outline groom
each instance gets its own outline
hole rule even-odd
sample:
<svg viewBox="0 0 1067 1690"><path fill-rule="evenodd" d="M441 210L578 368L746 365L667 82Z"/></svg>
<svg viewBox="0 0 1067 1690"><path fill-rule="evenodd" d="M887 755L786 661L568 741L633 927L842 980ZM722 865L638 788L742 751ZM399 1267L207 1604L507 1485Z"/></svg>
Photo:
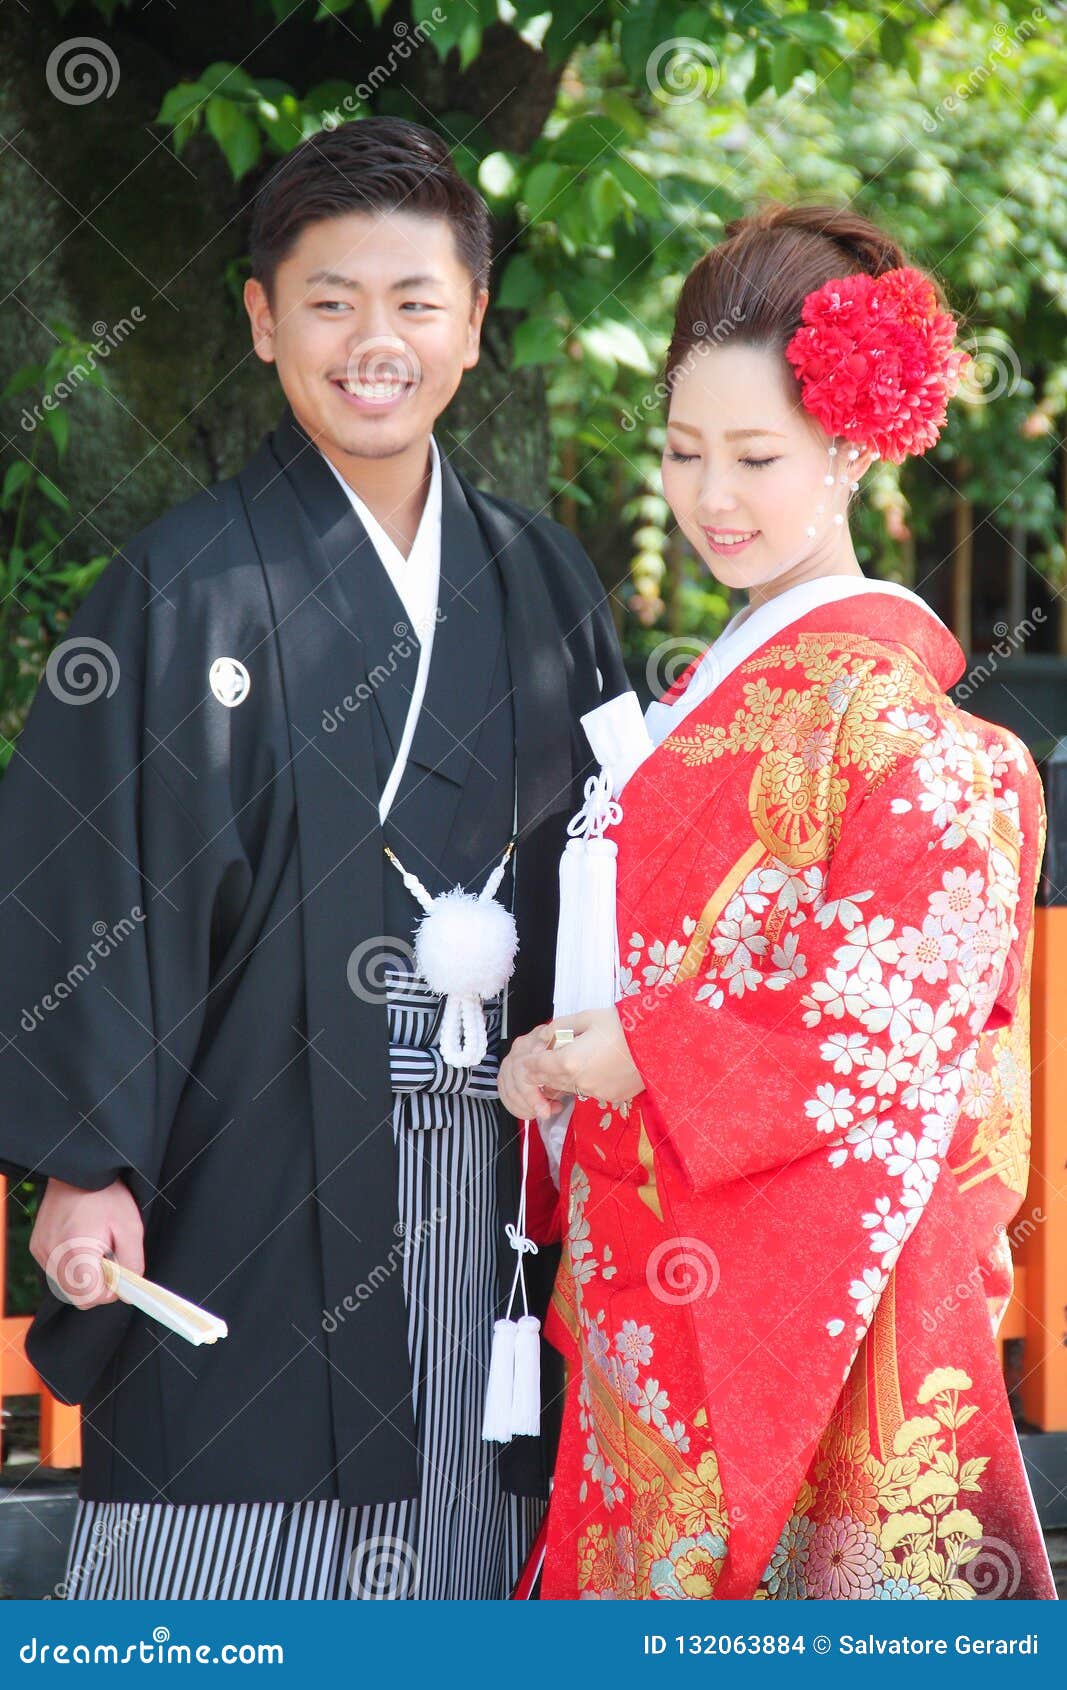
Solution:
<svg viewBox="0 0 1067 1690"><path fill-rule="evenodd" d="M497 1102L496 1073L508 1039L550 1016L558 855L589 768L577 718L628 687L613 627L592 564L556 523L475 489L434 443L433 426L478 356L490 260L488 210L429 130L382 117L313 136L282 161L257 197L245 298L256 356L275 367L287 406L245 469L153 521L107 566L53 654L0 789L0 1154L8 1171L47 1180L30 1246L49 1283L28 1338L30 1358L58 1397L83 1404L83 1470L67 1580L69 1596L504 1598L545 1509L552 1439L519 1438L500 1450L479 1436L490 1340L515 1264L504 1230L517 1205L515 1123ZM488 1052L475 1068L450 1065L437 1042L442 1004L413 968L417 905L397 865L435 895L459 884L478 893L516 839L498 895L514 912L520 945L511 984L487 1006ZM108 1293L98 1263L105 1252L226 1320L228 1337L197 1348ZM546 1401L558 1385L546 1350Z"/></svg>

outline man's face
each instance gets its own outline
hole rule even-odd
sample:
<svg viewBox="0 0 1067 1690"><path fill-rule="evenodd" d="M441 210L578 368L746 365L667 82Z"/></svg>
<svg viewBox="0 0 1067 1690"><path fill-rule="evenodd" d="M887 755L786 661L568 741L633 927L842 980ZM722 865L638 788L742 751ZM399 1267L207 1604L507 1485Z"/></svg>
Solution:
<svg viewBox="0 0 1067 1690"><path fill-rule="evenodd" d="M250 278L243 291L258 357L276 364L280 383L299 423L342 470L345 458L387 458L425 441L460 383L463 371L477 363L487 291L473 291L471 274L458 256L451 226L445 219L399 210L376 213L350 213L309 224L275 274L273 311L259 282Z"/></svg>

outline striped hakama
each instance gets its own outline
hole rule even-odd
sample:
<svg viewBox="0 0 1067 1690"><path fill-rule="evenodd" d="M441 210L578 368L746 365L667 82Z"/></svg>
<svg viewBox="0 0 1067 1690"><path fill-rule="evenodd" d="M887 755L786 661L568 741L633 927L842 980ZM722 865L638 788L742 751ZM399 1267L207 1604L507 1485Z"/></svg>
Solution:
<svg viewBox="0 0 1067 1690"><path fill-rule="evenodd" d="M391 972L388 993L395 1136L398 1155L398 1248L387 1269L403 1273L420 1468L419 1497L351 1507L330 1500L184 1504L79 1500L68 1561L66 1599L503 1599L510 1595L546 1507L544 1499L513 1496L499 1487L495 1445L481 1442L481 1422L496 1302L499 1223L495 1167L499 1138L496 1107L500 1002L485 1006L491 1042L485 1062L469 1071L447 1066L434 1042L442 1001L419 981ZM359 1319L356 1312L335 1311L338 1319Z"/></svg>

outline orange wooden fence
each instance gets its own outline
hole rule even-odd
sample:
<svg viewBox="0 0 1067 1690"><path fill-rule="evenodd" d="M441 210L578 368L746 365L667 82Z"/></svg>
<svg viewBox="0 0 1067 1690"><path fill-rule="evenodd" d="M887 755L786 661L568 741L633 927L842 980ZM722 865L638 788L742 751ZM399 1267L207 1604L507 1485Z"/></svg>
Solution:
<svg viewBox="0 0 1067 1690"><path fill-rule="evenodd" d="M6 1316L6 1209L7 1181L0 1175L0 1410L6 1397L22 1395L38 1395L40 1399L40 1458L42 1465L56 1468L79 1467L81 1459L80 1408L59 1403L42 1383L25 1354L24 1338L31 1321L29 1316Z"/></svg>
<svg viewBox="0 0 1067 1690"><path fill-rule="evenodd" d="M1067 1432L1067 905L1052 905L1036 909L1031 1002L1032 1098L1033 1131L1030 1174L1026 1198L1010 1228L1016 1265L1015 1290L1001 1329L1001 1338L1021 1337L1024 1342L1019 1398L1026 1420L1043 1431Z"/></svg>
<svg viewBox="0 0 1067 1690"><path fill-rule="evenodd" d="M1032 984L1033 1135L1028 1193L1010 1230L1015 1260L1015 1290L1000 1327L999 1339L1023 1338L1024 1344L1019 1398L1027 1421L1044 1431L1067 1431L1067 905L1037 909ZM40 1395L40 1461L51 1468L80 1465L79 1409L55 1401L25 1356L24 1339L31 1317L5 1317L5 1228L0 1223L0 1407L5 1396ZM0 1218L6 1196L6 1181L0 1175Z"/></svg>

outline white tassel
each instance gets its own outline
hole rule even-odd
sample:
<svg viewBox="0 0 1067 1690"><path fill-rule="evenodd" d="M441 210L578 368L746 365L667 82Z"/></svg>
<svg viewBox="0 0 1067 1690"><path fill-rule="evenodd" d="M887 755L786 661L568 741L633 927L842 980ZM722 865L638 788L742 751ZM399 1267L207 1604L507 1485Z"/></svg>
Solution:
<svg viewBox="0 0 1067 1690"><path fill-rule="evenodd" d="M586 846L584 838L569 838L560 859L559 870L559 907L554 984L554 1018L573 1013L580 1007L580 974L583 950L583 914L582 887Z"/></svg>
<svg viewBox="0 0 1067 1690"><path fill-rule="evenodd" d="M513 1436L538 1434L540 1429L541 1396L540 1391L540 1319L527 1313L516 1324L516 1335L514 1353L514 1382L511 1406L510 1429Z"/></svg>
<svg viewBox="0 0 1067 1690"><path fill-rule="evenodd" d="M491 1352L489 1376L485 1402L482 1431L482 1441L498 1441L503 1443L510 1442L517 1324L509 1319L502 1318L495 1321Z"/></svg>
<svg viewBox="0 0 1067 1690"><path fill-rule="evenodd" d="M582 954L579 975L580 1001L564 1012L569 1014L581 1009L606 1009L615 1004L618 998L618 947L616 913L617 867L617 846L614 840L595 837L585 840L581 894L583 905Z"/></svg>
<svg viewBox="0 0 1067 1690"><path fill-rule="evenodd" d="M568 841L559 865L559 905L554 992L554 1020L588 1009L609 1007L618 1001L619 952L616 919L617 845L602 836L623 817L615 794L621 787L654 747L635 696L629 692L581 718L594 752L603 767L585 782L583 806L568 825ZM505 1230L518 1258L506 1318L495 1323L482 1436L484 1440L506 1442L513 1435L537 1435L540 1428L540 1321L529 1313L522 1256L538 1248L525 1234L530 1121L523 1121L522 1177L518 1219ZM559 1148L550 1137L545 1140L557 1185ZM510 1319L516 1291L521 1286L524 1312L517 1322ZM574 1098L557 1113L565 1133ZM503 1405L506 1380L510 1380L511 1396L506 1414Z"/></svg>
<svg viewBox="0 0 1067 1690"><path fill-rule="evenodd" d="M515 1435L538 1435L540 1428L540 1377L539 1320L529 1313L523 1261L525 1253L538 1254L538 1245L525 1235L529 1150L530 1121L524 1119L521 1187L517 1225L509 1223L504 1230L517 1258L506 1316L495 1321L481 1439L506 1443ZM516 1291L521 1288L524 1314L517 1321L511 1318Z"/></svg>
<svg viewBox="0 0 1067 1690"><path fill-rule="evenodd" d="M617 845L603 837L605 829L621 820L621 806L612 797L612 774L607 765L585 782L583 807L568 824L569 840L560 862L560 902L554 994L554 1020L586 1009L607 1008L617 1001L618 951L616 920Z"/></svg>

